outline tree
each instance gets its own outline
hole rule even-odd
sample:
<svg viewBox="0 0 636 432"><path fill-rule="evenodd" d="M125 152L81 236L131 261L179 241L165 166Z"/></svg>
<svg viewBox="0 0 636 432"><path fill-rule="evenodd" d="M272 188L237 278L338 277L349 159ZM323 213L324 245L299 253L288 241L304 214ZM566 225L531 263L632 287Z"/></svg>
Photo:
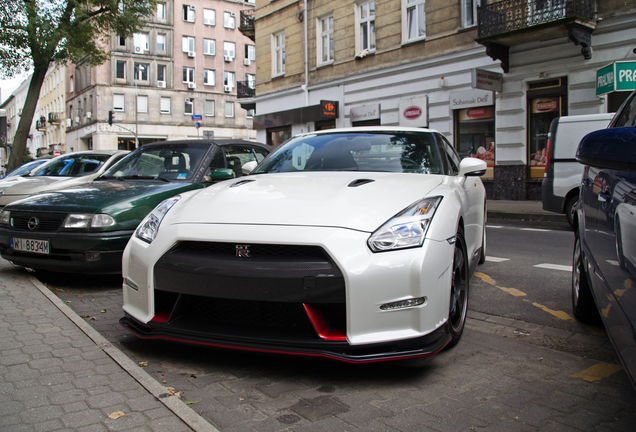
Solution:
<svg viewBox="0 0 636 432"><path fill-rule="evenodd" d="M70 62L74 63L83 58L91 65L103 64L109 58L110 36L113 32L122 37L128 37L144 26L145 20L153 11L157 0L1 0L0 5L0 77L9 78L33 68L32 76L22 113L14 139L7 170L12 170L21 164L42 84L49 66L53 62L63 63Z"/></svg>

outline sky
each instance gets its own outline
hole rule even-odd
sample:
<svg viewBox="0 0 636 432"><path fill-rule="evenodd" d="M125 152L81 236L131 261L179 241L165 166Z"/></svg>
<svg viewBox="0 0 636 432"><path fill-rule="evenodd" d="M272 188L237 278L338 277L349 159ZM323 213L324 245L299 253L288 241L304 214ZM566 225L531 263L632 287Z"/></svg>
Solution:
<svg viewBox="0 0 636 432"><path fill-rule="evenodd" d="M28 74L24 75L21 75L18 77L6 80L0 80L1 98L0 104L7 100L10 96L19 86L28 75Z"/></svg>

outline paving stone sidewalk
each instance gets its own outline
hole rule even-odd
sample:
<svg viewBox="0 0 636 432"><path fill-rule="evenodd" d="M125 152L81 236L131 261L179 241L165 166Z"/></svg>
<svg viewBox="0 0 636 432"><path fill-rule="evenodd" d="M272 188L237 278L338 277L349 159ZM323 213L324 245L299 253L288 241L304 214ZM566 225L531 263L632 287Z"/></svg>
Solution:
<svg viewBox="0 0 636 432"><path fill-rule="evenodd" d="M101 336L73 312L44 286L0 258L0 430L4 432L15 431L75 431L90 432L113 431L153 431L157 432L216 431L215 429ZM62 310L68 308L68 317Z"/></svg>

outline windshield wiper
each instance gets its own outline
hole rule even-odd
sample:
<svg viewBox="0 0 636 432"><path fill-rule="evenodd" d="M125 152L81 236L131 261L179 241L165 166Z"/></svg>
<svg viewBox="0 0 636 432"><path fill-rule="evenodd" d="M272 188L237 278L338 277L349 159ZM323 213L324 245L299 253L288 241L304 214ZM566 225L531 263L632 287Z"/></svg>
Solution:
<svg viewBox="0 0 636 432"><path fill-rule="evenodd" d="M170 181L164 178L145 175L132 175L130 176L123 176L119 178L126 180L132 179L135 180L158 180L166 182Z"/></svg>

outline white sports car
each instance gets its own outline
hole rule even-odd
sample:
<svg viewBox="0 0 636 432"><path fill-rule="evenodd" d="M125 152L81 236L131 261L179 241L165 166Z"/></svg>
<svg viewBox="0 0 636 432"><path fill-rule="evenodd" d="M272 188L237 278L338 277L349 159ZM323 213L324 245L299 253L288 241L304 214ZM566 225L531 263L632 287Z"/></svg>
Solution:
<svg viewBox="0 0 636 432"><path fill-rule="evenodd" d="M125 249L123 261L124 316L120 323L141 338L158 338L224 348L322 357L357 363L429 356L458 343L465 325L470 279L477 264L485 259L485 190L479 177L486 171L486 163L473 157L461 160L447 139L432 129L367 127L313 132L296 136L265 159L250 175L167 199L142 221Z"/></svg>

